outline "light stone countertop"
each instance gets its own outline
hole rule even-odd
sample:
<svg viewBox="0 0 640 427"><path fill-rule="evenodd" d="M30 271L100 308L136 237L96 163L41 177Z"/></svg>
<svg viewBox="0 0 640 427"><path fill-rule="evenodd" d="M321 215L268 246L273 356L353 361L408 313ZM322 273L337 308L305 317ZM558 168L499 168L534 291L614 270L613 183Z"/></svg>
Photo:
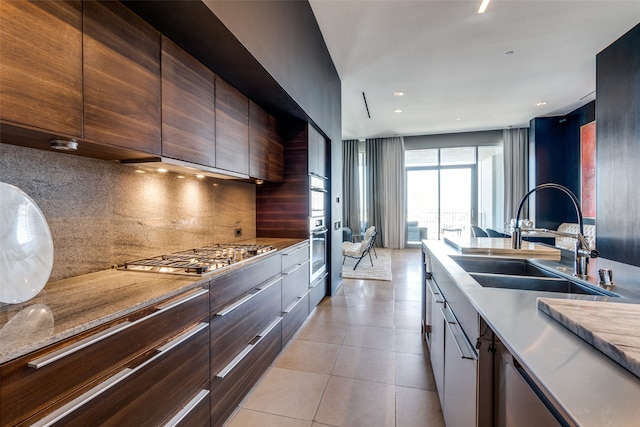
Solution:
<svg viewBox="0 0 640 427"><path fill-rule="evenodd" d="M613 268L617 287L612 290L621 297L598 297L583 295L491 288L483 288L447 255L461 255L443 241L423 241L423 244L446 270L489 326L545 393L568 419L570 424L591 427L637 425L640 415L640 379L537 308L537 297L630 303L640 303L640 286L637 279L640 268L618 263L604 259L592 260L589 267L590 275L602 267ZM566 268L568 261L532 261L537 264L553 267L563 263Z"/></svg>
<svg viewBox="0 0 640 427"><path fill-rule="evenodd" d="M275 247L276 251L237 263L202 276L191 276L110 269L47 283L43 290L32 299L20 304L0 304L0 364L37 350L164 300L191 289L207 284L211 279L276 254L285 249L306 241L305 239L257 238L237 243L254 243L269 244Z"/></svg>

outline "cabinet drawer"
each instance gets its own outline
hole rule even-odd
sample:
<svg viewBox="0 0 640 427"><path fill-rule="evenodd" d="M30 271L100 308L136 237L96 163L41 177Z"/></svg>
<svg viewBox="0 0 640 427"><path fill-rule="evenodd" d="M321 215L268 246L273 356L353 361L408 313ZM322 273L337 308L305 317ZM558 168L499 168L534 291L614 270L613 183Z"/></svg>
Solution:
<svg viewBox="0 0 640 427"><path fill-rule="evenodd" d="M163 425L163 427L209 427L210 423L210 392L208 382L207 384L207 388L199 390L185 405L173 418Z"/></svg>
<svg viewBox="0 0 640 427"><path fill-rule="evenodd" d="M97 331L93 331L20 358L6 364L1 368L0 417L3 425L11 425L44 409L54 402L90 383L97 381L115 369L128 363L135 357L207 316L208 312L208 290L199 288L180 295L166 302L132 314Z"/></svg>
<svg viewBox="0 0 640 427"><path fill-rule="evenodd" d="M275 358L282 348L281 334L282 318L278 317L258 336L253 344L247 346L245 350L214 378L212 378L211 389L211 427L221 426L253 386Z"/></svg>
<svg viewBox="0 0 640 427"><path fill-rule="evenodd" d="M34 426L75 426L84 427L90 425L113 426L156 426L171 419L206 383L209 375L208 364L208 323L199 323L180 334L167 343L148 352L115 375L97 385L40 420Z"/></svg>
<svg viewBox="0 0 640 427"><path fill-rule="evenodd" d="M298 246L282 252L282 270L284 271L298 264L301 264L309 260L309 245L305 243L304 245L298 247Z"/></svg>
<svg viewBox="0 0 640 427"><path fill-rule="evenodd" d="M211 372L214 376L231 361L275 318L281 316L281 277L277 277L248 293L241 298L214 313L211 318Z"/></svg>
<svg viewBox="0 0 640 427"><path fill-rule="evenodd" d="M282 305L283 309L288 306L307 291L309 287L309 277L310 273L309 268L309 262L308 260L303 263L295 265L289 269L282 272Z"/></svg>
<svg viewBox="0 0 640 427"><path fill-rule="evenodd" d="M283 347L290 340L309 315L309 300L310 290L308 290L302 297L298 297L291 305L283 310L282 335Z"/></svg>
<svg viewBox="0 0 640 427"><path fill-rule="evenodd" d="M212 279L210 286L210 306L212 310L216 310L220 307L241 296L252 289L281 272L281 258L279 252L265 258L248 266L228 273Z"/></svg>
<svg viewBox="0 0 640 427"><path fill-rule="evenodd" d="M324 274L324 275L312 283L310 284L309 307L309 312L313 311L318 304L320 303L327 293L327 284L328 274Z"/></svg>

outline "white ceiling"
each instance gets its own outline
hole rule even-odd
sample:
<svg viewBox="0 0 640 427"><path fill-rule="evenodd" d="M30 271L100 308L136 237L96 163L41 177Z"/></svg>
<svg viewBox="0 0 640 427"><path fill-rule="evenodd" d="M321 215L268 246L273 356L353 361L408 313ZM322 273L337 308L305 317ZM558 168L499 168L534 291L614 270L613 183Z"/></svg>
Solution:
<svg viewBox="0 0 640 427"><path fill-rule="evenodd" d="M492 0L485 14L476 14L482 0L413 0L309 0L342 82L342 139L435 134L528 126L529 120L535 117L563 115L595 99L595 55L640 22L640 0ZM371 117L367 117L363 96L364 91ZM404 97L393 97L396 91L405 91ZM535 106L545 100L547 105ZM403 113L393 113L399 107Z"/></svg>

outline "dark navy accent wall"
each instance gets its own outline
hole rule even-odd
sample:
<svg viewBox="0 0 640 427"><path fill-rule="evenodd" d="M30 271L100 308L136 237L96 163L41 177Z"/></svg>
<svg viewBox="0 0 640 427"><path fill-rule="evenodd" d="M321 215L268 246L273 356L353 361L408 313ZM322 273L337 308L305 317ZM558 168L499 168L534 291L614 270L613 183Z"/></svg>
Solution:
<svg viewBox="0 0 640 427"><path fill-rule="evenodd" d="M564 116L537 118L530 121L531 163L536 165L532 174L533 182L530 182L530 188L543 183L558 183L570 189L576 196L580 197L580 127L595 119L595 101L585 105ZM539 191L535 196L535 214L536 226L544 228L555 229L563 222L577 222L575 210L569 198L562 192L551 189Z"/></svg>
<svg viewBox="0 0 640 427"><path fill-rule="evenodd" d="M638 183L638 177L640 154L640 23L596 56L597 123L597 201L596 240L601 256L625 263L640 266L640 187Z"/></svg>

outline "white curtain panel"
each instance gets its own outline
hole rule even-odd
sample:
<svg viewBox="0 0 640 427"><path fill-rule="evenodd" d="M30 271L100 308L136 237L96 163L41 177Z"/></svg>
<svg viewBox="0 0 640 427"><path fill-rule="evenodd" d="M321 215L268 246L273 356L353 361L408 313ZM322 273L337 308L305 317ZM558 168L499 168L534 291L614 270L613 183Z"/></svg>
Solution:
<svg viewBox="0 0 640 427"><path fill-rule="evenodd" d="M383 142L382 171L383 180L382 181L383 190L382 194L383 200L383 227L385 247L396 249L401 249L405 247L406 233L406 183L404 143L403 137L386 138Z"/></svg>
<svg viewBox="0 0 640 427"><path fill-rule="evenodd" d="M504 205L505 213L504 217L506 222L515 217L516 211L520 201L527 192L528 186L528 157L529 147L528 128L517 128L503 130L504 156L504 174L505 190ZM525 206L523 213L523 218L528 218L528 206Z"/></svg>

